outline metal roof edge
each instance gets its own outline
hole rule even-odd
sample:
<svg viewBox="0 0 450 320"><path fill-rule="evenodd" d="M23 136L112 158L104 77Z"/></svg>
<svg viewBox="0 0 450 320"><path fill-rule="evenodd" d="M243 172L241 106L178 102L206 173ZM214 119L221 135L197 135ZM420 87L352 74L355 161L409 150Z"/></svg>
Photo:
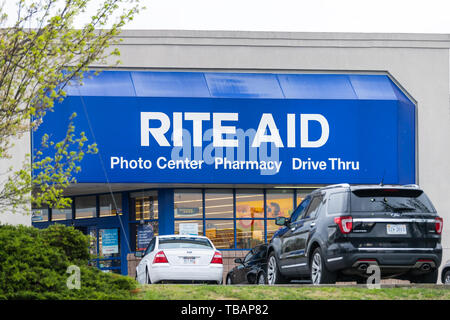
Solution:
<svg viewBox="0 0 450 320"><path fill-rule="evenodd" d="M150 71L129 71L107 70L88 80L86 86L81 86L76 85L67 87L68 96L152 97L169 98L222 98L312 100L399 100L394 92L379 93L383 88L376 88L377 92L373 95L361 95L355 87L351 79L374 77L385 77L414 103L412 98L393 76L387 73L368 74L342 73L344 74L326 73L258 73L210 72ZM312 88L302 88L302 82L295 84L289 88L280 80L280 76L293 79L303 76L311 79ZM350 86L346 87L332 88L333 79L346 78L347 76ZM118 78L121 86L110 84ZM370 89L371 84L367 84L363 89ZM147 73L151 77L144 77ZM151 80L156 83L150 85ZM135 74L141 77L134 78ZM396 90L392 86L390 90ZM286 92L292 92L288 96ZM350 92L339 92L345 90ZM315 91L310 94L311 90Z"/></svg>

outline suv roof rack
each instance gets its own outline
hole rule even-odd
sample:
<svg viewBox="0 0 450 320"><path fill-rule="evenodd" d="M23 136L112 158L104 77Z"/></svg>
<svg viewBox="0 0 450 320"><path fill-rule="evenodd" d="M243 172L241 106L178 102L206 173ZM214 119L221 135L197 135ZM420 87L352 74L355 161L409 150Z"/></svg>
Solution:
<svg viewBox="0 0 450 320"><path fill-rule="evenodd" d="M316 190L325 190L335 188L351 188L352 186L348 183L343 183L339 184L335 184L322 187ZM416 184L407 184L405 185L396 185L398 186L406 188L410 188L421 189L419 188L421 187ZM362 187L364 187L364 185L356 185L355 188ZM384 185L381 187L387 187L391 185L389 185ZM379 185L372 185L375 186L381 186Z"/></svg>
<svg viewBox="0 0 450 320"><path fill-rule="evenodd" d="M406 184L408 185L403 185L403 187L416 188L421 188L416 184Z"/></svg>
<svg viewBox="0 0 450 320"><path fill-rule="evenodd" d="M346 188L350 188L350 184L346 183L343 183L339 184L335 184L327 186L320 188L321 190L333 188L340 188L338 187Z"/></svg>

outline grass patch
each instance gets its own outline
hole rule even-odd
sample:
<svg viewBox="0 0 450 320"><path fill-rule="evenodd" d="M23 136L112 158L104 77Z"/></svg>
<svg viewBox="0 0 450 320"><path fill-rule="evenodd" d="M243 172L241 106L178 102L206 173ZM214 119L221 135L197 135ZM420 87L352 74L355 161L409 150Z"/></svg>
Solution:
<svg viewBox="0 0 450 320"><path fill-rule="evenodd" d="M377 289L369 289L365 287L338 287L284 286L230 286L208 285L145 285L141 286L139 291L136 296L137 299L152 300L450 300L450 288L442 286L425 287L410 286L412 287L392 287Z"/></svg>

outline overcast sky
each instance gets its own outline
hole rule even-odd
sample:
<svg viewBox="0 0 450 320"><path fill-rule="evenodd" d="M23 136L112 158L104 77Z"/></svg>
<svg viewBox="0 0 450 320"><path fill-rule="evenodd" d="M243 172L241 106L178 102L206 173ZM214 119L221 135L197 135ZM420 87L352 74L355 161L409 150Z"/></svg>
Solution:
<svg viewBox="0 0 450 320"><path fill-rule="evenodd" d="M314 31L337 32L400 32L423 33L450 33L450 0L307 0L161 0L145 1L147 9L138 16L128 27L134 29L178 29L211 30L243 30L266 31Z"/></svg>
<svg viewBox="0 0 450 320"><path fill-rule="evenodd" d="M147 8L138 15L133 22L126 26L126 29L176 29L199 30L234 30L257 31L288 31L357 32L445 33L450 33L450 0L298 0L140 0ZM15 0L6 0L4 9L11 17L15 17ZM93 0L93 9L101 0ZM84 22L79 18L78 23Z"/></svg>

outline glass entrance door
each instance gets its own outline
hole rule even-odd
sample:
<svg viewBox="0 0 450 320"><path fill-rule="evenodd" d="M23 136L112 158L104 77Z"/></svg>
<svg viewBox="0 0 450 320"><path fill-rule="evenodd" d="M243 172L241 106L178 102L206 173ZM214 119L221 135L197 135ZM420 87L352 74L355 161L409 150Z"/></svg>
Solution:
<svg viewBox="0 0 450 320"><path fill-rule="evenodd" d="M119 228L99 228L96 226L77 226L76 228L85 234L90 236L90 243L89 248L91 259L88 265L94 266L105 272L121 273L120 240L120 235Z"/></svg>
<svg viewBox="0 0 450 320"><path fill-rule="evenodd" d="M98 244L98 268L106 272L120 273L121 271L120 237L119 228L103 228L97 230Z"/></svg>

